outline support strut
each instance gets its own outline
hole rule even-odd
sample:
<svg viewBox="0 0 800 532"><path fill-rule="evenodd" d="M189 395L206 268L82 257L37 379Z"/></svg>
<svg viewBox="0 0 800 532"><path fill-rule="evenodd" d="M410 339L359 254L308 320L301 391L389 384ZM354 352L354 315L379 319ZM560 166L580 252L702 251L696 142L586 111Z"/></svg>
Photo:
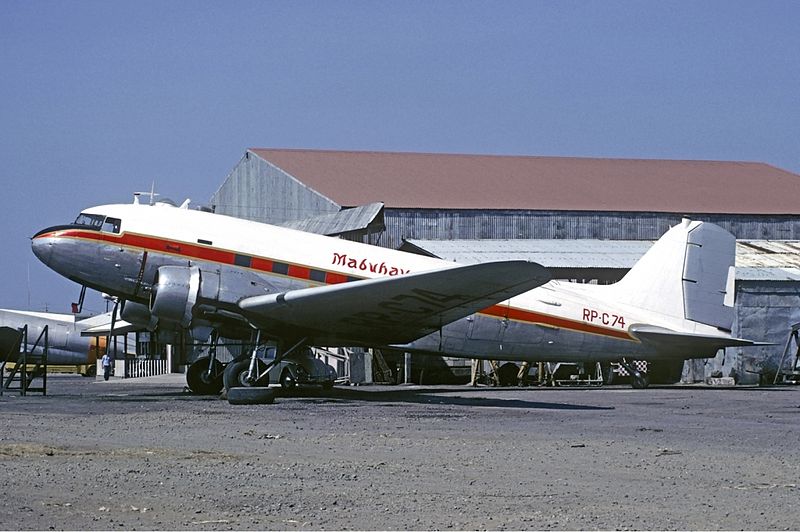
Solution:
<svg viewBox="0 0 800 532"><path fill-rule="evenodd" d="M298 349L306 344L308 337L303 337L286 350L276 349L275 357L273 361L266 363L263 370L259 371L259 367L257 354L260 347L262 347L261 338L261 331L257 328L254 346L250 359L250 363L246 380L252 384L266 376L270 370Z"/></svg>

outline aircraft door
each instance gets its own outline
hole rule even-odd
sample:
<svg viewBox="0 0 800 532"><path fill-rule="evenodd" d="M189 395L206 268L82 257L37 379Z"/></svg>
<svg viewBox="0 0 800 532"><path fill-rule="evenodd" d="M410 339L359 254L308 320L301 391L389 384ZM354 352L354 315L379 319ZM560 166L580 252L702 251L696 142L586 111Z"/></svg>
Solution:
<svg viewBox="0 0 800 532"><path fill-rule="evenodd" d="M508 318L475 314L469 318L470 320L467 332L467 341L472 344L476 348L488 354L502 351L503 342L509 323Z"/></svg>

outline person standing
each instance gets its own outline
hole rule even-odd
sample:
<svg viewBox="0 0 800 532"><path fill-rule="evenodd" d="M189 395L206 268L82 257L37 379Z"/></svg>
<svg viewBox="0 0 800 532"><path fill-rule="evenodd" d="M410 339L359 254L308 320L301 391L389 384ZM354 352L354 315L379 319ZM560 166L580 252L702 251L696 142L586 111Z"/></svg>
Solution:
<svg viewBox="0 0 800 532"><path fill-rule="evenodd" d="M103 370L104 381L108 381L110 376L111 370L112 360L108 353L105 353L101 359L101 363Z"/></svg>

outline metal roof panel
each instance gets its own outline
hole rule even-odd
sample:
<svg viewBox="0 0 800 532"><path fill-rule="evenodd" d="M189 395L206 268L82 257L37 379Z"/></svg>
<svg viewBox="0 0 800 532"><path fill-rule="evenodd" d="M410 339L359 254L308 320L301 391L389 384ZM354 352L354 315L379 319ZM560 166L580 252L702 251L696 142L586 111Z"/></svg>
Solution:
<svg viewBox="0 0 800 532"><path fill-rule="evenodd" d="M800 204L792 193L800 187L800 176L764 163L755 162L515 156L309 150L253 148L249 151L341 205L352 206L380 201L390 208L453 209L550 210L744 214L800 214ZM753 193L757 185L759 194Z"/></svg>

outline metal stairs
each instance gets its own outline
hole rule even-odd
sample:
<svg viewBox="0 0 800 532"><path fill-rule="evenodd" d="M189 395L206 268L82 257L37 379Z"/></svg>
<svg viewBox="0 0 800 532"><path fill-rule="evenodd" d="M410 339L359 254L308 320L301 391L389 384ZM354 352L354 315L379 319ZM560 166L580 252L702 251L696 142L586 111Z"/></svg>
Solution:
<svg viewBox="0 0 800 532"><path fill-rule="evenodd" d="M792 327L779 363L778 365L773 384L800 384L800 350L800 323L795 323ZM793 358L789 355L793 342L795 347L795 352ZM791 365L787 368L785 368L787 358L791 361Z"/></svg>
<svg viewBox="0 0 800 532"><path fill-rule="evenodd" d="M40 393L46 396L47 374L47 363L49 347L49 335L48 326L44 326L40 334L32 344L29 342L28 325L16 330L17 339L13 339L14 330L9 328L3 328L3 334L12 336L11 347L6 354L0 354L3 358L0 364L0 378L2 382L0 389L0 395L7 391L18 391L22 397L30 393ZM41 384L34 387L34 381L41 377Z"/></svg>

